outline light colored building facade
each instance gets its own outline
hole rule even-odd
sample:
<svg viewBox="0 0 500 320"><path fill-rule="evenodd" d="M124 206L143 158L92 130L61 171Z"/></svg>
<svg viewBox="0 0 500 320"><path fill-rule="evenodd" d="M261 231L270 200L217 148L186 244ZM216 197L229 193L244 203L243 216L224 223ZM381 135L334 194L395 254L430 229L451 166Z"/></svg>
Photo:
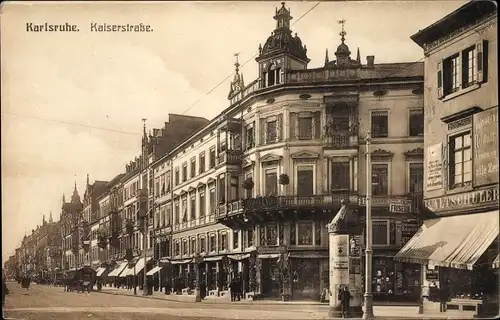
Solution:
<svg viewBox="0 0 500 320"><path fill-rule="evenodd" d="M425 276L423 284L424 300L424 310L440 308L436 298L436 289L430 288L433 282L437 288L448 290L450 295L446 306L446 310L467 310L473 314L498 313L498 274L491 264L498 259L499 246L498 239L499 232L498 207L499 194L498 185L498 126L497 5L489 1L472 1L412 36L413 40L424 49L425 59L425 163L424 170L425 182L424 195L426 208L434 214L436 219L426 220L421 230L398 255L400 260L417 262L423 265Z"/></svg>
<svg viewBox="0 0 500 320"><path fill-rule="evenodd" d="M298 37L291 36L289 11L284 6L276 11L277 27L258 52L259 79L245 85L237 64L229 95L230 106L207 125L154 164L156 218L155 229L161 229L162 214L171 213L172 232L171 265L172 288L176 279L181 287L194 289L195 265L199 265L202 296L217 295L227 291L230 279L240 273L244 280L244 291L265 297L284 296L295 299L319 299L328 286L328 240L326 226L338 210L342 199L350 199L360 216L364 216L366 181L364 136L370 130L372 135L372 171L375 261L374 274L380 281L374 285L374 293L381 297L419 298L419 267L397 263L391 258L408 238L408 229L415 231L417 209L415 205L421 197L423 149L423 63L375 64L373 55L363 64L358 53L357 59L351 59L343 30L333 62L327 56L324 68L308 69L307 50Z"/></svg>

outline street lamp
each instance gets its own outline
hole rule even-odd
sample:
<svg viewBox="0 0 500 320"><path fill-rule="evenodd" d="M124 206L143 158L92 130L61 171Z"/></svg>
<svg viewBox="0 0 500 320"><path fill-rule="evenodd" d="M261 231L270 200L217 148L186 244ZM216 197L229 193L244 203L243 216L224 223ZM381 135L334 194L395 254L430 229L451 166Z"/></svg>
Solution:
<svg viewBox="0 0 500 320"><path fill-rule="evenodd" d="M203 260L199 253L195 253L193 261L194 261L195 271L195 275L196 279L195 284L195 302L201 302L200 282L201 278L200 271L200 264Z"/></svg>
<svg viewBox="0 0 500 320"><path fill-rule="evenodd" d="M368 132L365 139L366 143L366 245L365 256L366 254L365 263L365 286L363 319L374 319L373 308L372 279L372 234L371 199L372 186L371 153L370 147L371 141L371 134Z"/></svg>
<svg viewBox="0 0 500 320"><path fill-rule="evenodd" d="M143 253L144 265L143 269L144 273L143 278L143 290L142 295L147 297L148 293L148 289L146 270L147 272L146 263L146 256L147 238L147 234L146 234L148 226L147 227L148 222L148 218L149 212L146 212L146 214L143 219ZM134 273L135 275L135 271L134 269ZM135 264L134 267L135 269Z"/></svg>

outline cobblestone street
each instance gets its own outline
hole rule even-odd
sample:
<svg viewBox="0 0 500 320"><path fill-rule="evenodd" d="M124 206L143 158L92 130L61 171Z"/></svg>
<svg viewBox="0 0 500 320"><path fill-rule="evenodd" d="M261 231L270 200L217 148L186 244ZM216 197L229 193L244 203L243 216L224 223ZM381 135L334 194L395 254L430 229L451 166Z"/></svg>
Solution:
<svg viewBox="0 0 500 320"><path fill-rule="evenodd" d="M10 292L6 299L5 310L6 319L46 320L51 319L66 319L70 320L89 319L102 319L125 320L146 319L150 320L163 319L244 319L328 319L328 305L323 305L298 303L286 304L267 302L249 302L239 303L221 302L217 303L205 302L200 303L180 302L131 296L125 292L123 294L94 292L90 293L84 293L64 292L62 287L38 285L31 285L28 295L22 295L23 291L17 283L10 282L8 285ZM407 318L419 319L456 318L465 319L464 315L446 316L435 314L419 316L416 307L400 306L375 306L375 313L378 318L384 319Z"/></svg>

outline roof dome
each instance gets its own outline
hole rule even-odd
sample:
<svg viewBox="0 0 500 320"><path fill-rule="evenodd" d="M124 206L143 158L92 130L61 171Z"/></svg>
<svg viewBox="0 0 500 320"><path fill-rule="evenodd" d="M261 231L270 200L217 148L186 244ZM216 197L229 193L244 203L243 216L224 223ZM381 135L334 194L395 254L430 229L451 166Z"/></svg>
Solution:
<svg viewBox="0 0 500 320"><path fill-rule="evenodd" d="M350 51L348 46L347 46L343 41L337 48L335 55L344 55L349 56L351 52Z"/></svg>

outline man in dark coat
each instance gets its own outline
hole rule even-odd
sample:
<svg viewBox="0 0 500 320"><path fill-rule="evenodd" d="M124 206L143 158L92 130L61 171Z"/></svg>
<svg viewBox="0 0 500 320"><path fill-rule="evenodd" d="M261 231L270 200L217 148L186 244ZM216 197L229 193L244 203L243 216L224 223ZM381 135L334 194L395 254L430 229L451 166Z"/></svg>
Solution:
<svg viewBox="0 0 500 320"><path fill-rule="evenodd" d="M232 302L236 300L236 280L233 278L230 283L230 288L231 300Z"/></svg>
<svg viewBox="0 0 500 320"><path fill-rule="evenodd" d="M350 304L351 295L349 291L347 286L343 286L343 288L340 288L339 293L338 300L340 300L341 304L342 316L343 318L347 318Z"/></svg>
<svg viewBox="0 0 500 320"><path fill-rule="evenodd" d="M8 293L9 295L9 290L8 290L4 276L2 274L2 311L4 308L5 298Z"/></svg>

